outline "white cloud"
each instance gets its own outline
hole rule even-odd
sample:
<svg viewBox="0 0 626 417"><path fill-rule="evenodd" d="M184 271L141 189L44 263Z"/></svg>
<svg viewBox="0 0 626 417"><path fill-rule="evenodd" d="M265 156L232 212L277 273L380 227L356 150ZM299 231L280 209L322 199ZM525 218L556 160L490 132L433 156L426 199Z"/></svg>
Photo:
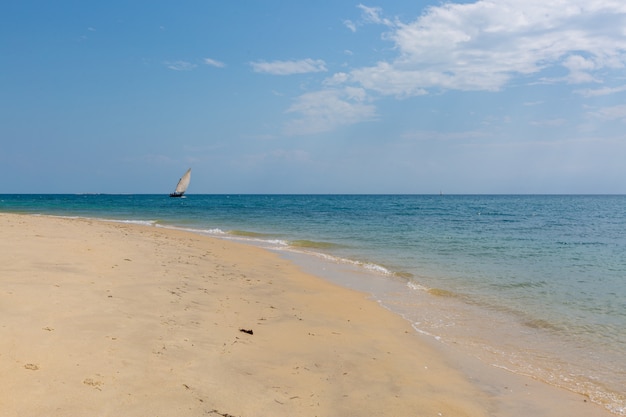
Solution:
<svg viewBox="0 0 626 417"><path fill-rule="evenodd" d="M355 81L367 89L375 91L385 95L394 95L399 97L414 96L427 94L425 87L431 87L436 84L443 85L449 84L449 75L432 71L405 70L399 69L392 64L385 62L380 62L374 67L370 67L354 70L350 73L350 80Z"/></svg>
<svg viewBox="0 0 626 417"><path fill-rule="evenodd" d="M364 90L356 88L347 88L342 90L331 89L302 94L286 112L300 114L299 118L292 121L286 126L285 131L286 135L298 135L319 133L332 130L338 127L376 119L376 110L374 106L365 102L366 95Z"/></svg>
<svg viewBox="0 0 626 417"><path fill-rule="evenodd" d="M626 91L626 85L616 87L606 87L595 89L588 89L576 90L575 93L583 95L585 97L592 97L603 96L617 93L621 92Z"/></svg>
<svg viewBox="0 0 626 417"><path fill-rule="evenodd" d="M255 72L262 73L266 73L274 75L287 75L308 73L319 72L323 72L327 71L325 62L321 60L305 59L303 60L280 61L264 62L266 61L251 62L250 64Z"/></svg>
<svg viewBox="0 0 626 417"><path fill-rule="evenodd" d="M362 12L362 18L365 23L371 23L378 24L391 25L392 23L388 19L381 17L383 10L379 7L372 7L364 6L362 3L357 6Z"/></svg>
<svg viewBox="0 0 626 417"><path fill-rule="evenodd" d="M590 113L591 115L601 119L609 121L618 120L626 121L626 105L617 105L615 106L605 107L598 110Z"/></svg>
<svg viewBox="0 0 626 417"><path fill-rule="evenodd" d="M388 26L392 26L394 24L389 20L382 17L383 10L379 7L370 7L360 4L357 6L361 11L361 18L356 23L348 19L343 21L344 25L352 32L356 32L358 27L360 27L366 24L380 24Z"/></svg>
<svg viewBox="0 0 626 417"><path fill-rule="evenodd" d="M172 70L179 71L189 71L194 69L198 66L197 65L186 61L175 61L171 62L165 62L166 67Z"/></svg>
<svg viewBox="0 0 626 417"><path fill-rule="evenodd" d="M356 32L356 24L350 20L344 20L344 22L343 22L346 27L353 32Z"/></svg>
<svg viewBox="0 0 626 417"><path fill-rule="evenodd" d="M447 90L476 91L501 91L515 78L517 84L556 83L582 84L607 82L611 77L620 77L626 62L626 0L479 0L473 3L446 3L426 8L422 15L411 21L405 22L385 17L382 8L357 5L362 14L358 22L343 21L352 32L364 24L384 25L383 39L393 43L394 58L380 60L372 65L336 73L322 81L324 90L301 95L287 112L300 114L300 118L290 123L287 129L291 134L313 133L376 118L376 110L371 101L375 95L406 98ZM276 74L289 74L327 70L324 61L309 60L300 61L252 62L255 71ZM534 122L536 126L558 126L564 123L560 118ZM608 90L588 90L585 95L599 94ZM358 87L353 95L348 86Z"/></svg>
<svg viewBox="0 0 626 417"><path fill-rule="evenodd" d="M596 64L591 59L587 59L579 55L571 55L566 58L563 63L563 66L571 72L565 77L565 81L574 84L593 82L599 82L589 73L596 68Z"/></svg>
<svg viewBox="0 0 626 417"><path fill-rule="evenodd" d="M225 67L225 64L222 62L209 58L205 58L204 61L205 64L211 66L219 68L221 68Z"/></svg>
<svg viewBox="0 0 626 417"><path fill-rule="evenodd" d="M338 85L344 83L348 81L349 77L347 73L340 72L334 74L330 77L323 81L323 84L329 86L333 86Z"/></svg>
<svg viewBox="0 0 626 417"><path fill-rule="evenodd" d="M432 89L444 89L498 91L505 87L512 78L538 76L545 70L552 69L567 71L568 76L544 80L551 82L585 83L602 81L599 74L622 68L626 65L626 39L622 28L626 26L626 2L611 0L480 0L474 3L461 4L449 3L427 8L424 14L412 22L406 23L383 18L381 9L359 5L365 22L386 25L390 30L383 38L393 42L398 55L393 61L380 61L376 65L353 70L349 80L381 94L403 97L423 94Z"/></svg>

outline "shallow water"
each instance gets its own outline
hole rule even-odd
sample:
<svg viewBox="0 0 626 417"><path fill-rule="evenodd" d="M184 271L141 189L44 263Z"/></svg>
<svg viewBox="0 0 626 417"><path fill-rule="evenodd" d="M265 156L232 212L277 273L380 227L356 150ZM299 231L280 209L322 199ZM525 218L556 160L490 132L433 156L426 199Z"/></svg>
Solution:
<svg viewBox="0 0 626 417"><path fill-rule="evenodd" d="M377 285L369 289L383 304L409 319L417 330L463 349L486 362L584 394L618 414L626 415L626 200L626 196L440 196L403 195L393 196L327 195L190 195L183 200L151 195L0 195L0 211L94 217L188 229L220 237L241 240L287 253L297 253L347 268L352 280L368 277L402 283L400 292Z"/></svg>

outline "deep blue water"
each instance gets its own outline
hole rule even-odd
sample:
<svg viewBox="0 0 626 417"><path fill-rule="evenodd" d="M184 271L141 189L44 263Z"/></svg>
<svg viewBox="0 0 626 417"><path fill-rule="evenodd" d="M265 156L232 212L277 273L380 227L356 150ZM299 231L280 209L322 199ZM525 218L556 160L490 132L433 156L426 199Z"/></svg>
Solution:
<svg viewBox="0 0 626 417"><path fill-rule="evenodd" d="M324 254L326 262L345 263L363 270L364 274L376 274L390 280L406 282L406 293L386 302L413 321L417 330L467 347L487 361L590 395L593 400L601 402L618 414L626 415L626 220L626 196L546 195L191 195L179 200L160 195L0 195L0 211L86 217L139 222L169 227L180 227L225 238L244 240L276 250ZM424 313L423 302L428 303L428 313Z"/></svg>

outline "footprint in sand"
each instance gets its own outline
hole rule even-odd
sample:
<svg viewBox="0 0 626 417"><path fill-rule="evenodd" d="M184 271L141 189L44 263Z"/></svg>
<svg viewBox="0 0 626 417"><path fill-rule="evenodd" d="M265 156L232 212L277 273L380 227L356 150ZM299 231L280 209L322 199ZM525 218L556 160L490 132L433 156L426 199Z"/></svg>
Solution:
<svg viewBox="0 0 626 417"><path fill-rule="evenodd" d="M103 384L101 381L95 380L91 378L86 378L83 382L84 384L95 388L100 390L102 388L100 388Z"/></svg>
<svg viewBox="0 0 626 417"><path fill-rule="evenodd" d="M29 363L24 365L24 368L30 370L39 370L39 366L35 364Z"/></svg>

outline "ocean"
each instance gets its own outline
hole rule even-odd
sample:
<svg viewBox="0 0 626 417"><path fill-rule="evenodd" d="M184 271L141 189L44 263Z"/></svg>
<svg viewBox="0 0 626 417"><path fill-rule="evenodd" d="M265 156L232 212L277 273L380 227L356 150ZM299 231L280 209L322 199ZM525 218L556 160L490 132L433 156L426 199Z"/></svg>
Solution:
<svg viewBox="0 0 626 417"><path fill-rule="evenodd" d="M616 414L626 416L626 196L618 195L189 195L184 198L170 198L166 195L0 195L0 212L6 212L94 218L176 228L257 245L279 253L315 273L363 291L367 291L385 307L409 319L416 331L486 362L587 396Z"/></svg>

